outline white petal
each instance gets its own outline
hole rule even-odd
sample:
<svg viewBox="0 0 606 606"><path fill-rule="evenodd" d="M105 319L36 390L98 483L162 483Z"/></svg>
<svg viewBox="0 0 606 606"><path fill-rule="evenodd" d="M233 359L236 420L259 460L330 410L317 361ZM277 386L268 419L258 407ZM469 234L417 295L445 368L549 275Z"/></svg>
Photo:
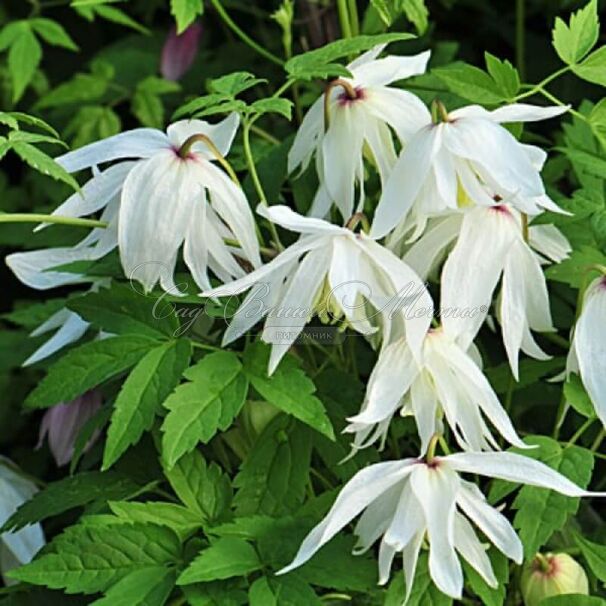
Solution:
<svg viewBox="0 0 606 606"><path fill-rule="evenodd" d="M386 124L379 120L369 117L365 122L366 129L364 135L365 141L372 155L374 163L379 173L382 183L385 183L396 161L396 155L391 132Z"/></svg>
<svg viewBox="0 0 606 606"><path fill-rule="evenodd" d="M543 107L526 104L510 104L497 109L490 112L491 119L498 122L528 122L544 120L559 116L567 112L571 106L555 106Z"/></svg>
<svg viewBox="0 0 606 606"><path fill-rule="evenodd" d="M460 562L454 548L454 530L455 500L459 484L459 477L449 469L439 465L435 468L430 468L425 464L414 469L410 477L410 482L413 492L423 509L427 528L428 540L430 544L429 561L429 569L432 580L442 592L456 599L461 599L463 585L463 574Z"/></svg>
<svg viewBox="0 0 606 606"><path fill-rule="evenodd" d="M406 476L417 463L416 459L406 459L401 461L390 461L372 465L356 473L342 489L332 507L326 516L307 536L302 543L293 561L287 566L276 574L284 574L308 561L315 553L346 525L364 510L367 506L378 498L382 498L384 493Z"/></svg>
<svg viewBox="0 0 606 606"><path fill-rule="evenodd" d="M529 229L529 242L532 247L544 256L557 263L561 262L568 257L572 249L567 239L558 228L553 225L531 225Z"/></svg>
<svg viewBox="0 0 606 606"><path fill-rule="evenodd" d="M380 54L386 47L387 43L378 44L355 59L348 64L347 67L350 71L354 70L364 65L377 59Z"/></svg>
<svg viewBox="0 0 606 606"><path fill-rule="evenodd" d="M114 160L132 158L149 158L163 150L170 149L171 145L167 136L159 130L148 128L138 128L104 139L63 155L55 159L67 172L75 172L82 169L92 167Z"/></svg>
<svg viewBox="0 0 606 606"><path fill-rule="evenodd" d="M390 55L380 59L376 59L350 69L356 83L359 83L365 86L384 86L400 80L424 73L431 55L430 51L426 51L413 56L402 56Z"/></svg>
<svg viewBox="0 0 606 606"><path fill-rule="evenodd" d="M606 278L600 278L594 282L587 291L581 315L575 329L574 343L582 380L591 398L597 413L602 422L606 427Z"/></svg>
<svg viewBox="0 0 606 606"><path fill-rule="evenodd" d="M430 377L424 372L419 374L412 384L411 389L410 397L419 435L421 442L420 454L423 455L427 452L428 445L433 435L437 432L439 424L438 417L438 403L435 391L430 383Z"/></svg>
<svg viewBox="0 0 606 606"><path fill-rule="evenodd" d="M430 125L421 129L411 140L398 159L384 188L375 213L370 234L373 238L381 238L394 228L406 215L412 206L424 183L430 171L435 156L441 144L441 128Z"/></svg>
<svg viewBox="0 0 606 606"><path fill-rule="evenodd" d="M414 583L416 569L418 558L424 539L425 533L420 531L407 546L403 549L403 565L406 587L405 599L403 605L407 604L411 594Z"/></svg>
<svg viewBox="0 0 606 606"><path fill-rule="evenodd" d="M315 101L306 114L297 132L291 148L288 155L288 172L291 173L300 166L302 172L306 169L317 146L324 133L324 94Z"/></svg>
<svg viewBox="0 0 606 606"><path fill-rule="evenodd" d="M521 542L507 518L489 504L477 486L461 479L461 485L457 499L457 503L465 513L497 548L505 555L519 564L523 561L523 547Z"/></svg>
<svg viewBox="0 0 606 606"><path fill-rule="evenodd" d="M479 540L470 524L465 517L457 513L455 516L455 545L456 549L461 555L480 575L490 587L495 588L499 585L494 573L490 560L483 545Z"/></svg>
<svg viewBox="0 0 606 606"><path fill-rule="evenodd" d="M379 570L379 578L378 585L384 585L388 582L394 557L396 553L396 550L384 541L382 541L379 548L378 562Z"/></svg>
<svg viewBox="0 0 606 606"><path fill-rule="evenodd" d="M205 237L206 210L207 206L205 191L201 191L199 199L194 202L188 230L185 239L183 250L184 259L198 287L203 290L210 290L211 286L208 276L208 254L207 241Z"/></svg>
<svg viewBox="0 0 606 606"><path fill-rule="evenodd" d="M207 136L217 148L222 156L226 156L230 149L238 128L240 120L239 115L234 112L218 123L212 124L206 121L194 119L190 120L181 120L170 125L167 129L167 136L174 147L178 148L182 146L189 137L198 134L202 134ZM191 149L196 155L206 159L212 160L216 159L213 153L203 141L194 143Z"/></svg>
<svg viewBox="0 0 606 606"><path fill-rule="evenodd" d="M556 471L544 464L528 457L508 452L465 452L447 456L450 466L460 472L477 474L523 484L550 489L565 495L574 497L589 496L602 496L606 493L592 493L581 488Z"/></svg>
<svg viewBox="0 0 606 606"><path fill-rule="evenodd" d="M67 345L77 341L88 329L89 323L85 321L77 314L68 310L61 310L67 312L68 317L65 318L62 325L56 333L23 362L23 366L31 365L40 361L52 355Z"/></svg>
<svg viewBox="0 0 606 606"><path fill-rule="evenodd" d="M415 496L409 481L402 486L400 498L390 523L384 535L383 540L399 551L403 550L414 538L418 532L424 533L425 527L425 521L421 505Z"/></svg>
<svg viewBox="0 0 606 606"><path fill-rule="evenodd" d="M119 246L122 263L126 277L140 281L146 291L151 290L162 275L167 275L172 269L171 264L186 235L191 217L193 204L200 199L200 187L195 180L195 163L180 159L173 151L167 151L137 165L129 174L124 184L121 201L119 223Z"/></svg>

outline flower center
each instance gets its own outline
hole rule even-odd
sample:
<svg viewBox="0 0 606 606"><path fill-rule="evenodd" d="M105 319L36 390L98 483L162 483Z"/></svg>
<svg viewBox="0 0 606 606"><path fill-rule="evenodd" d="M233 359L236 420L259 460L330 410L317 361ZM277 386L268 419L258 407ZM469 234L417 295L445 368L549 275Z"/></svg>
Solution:
<svg viewBox="0 0 606 606"><path fill-rule="evenodd" d="M343 90L337 97L340 106L346 105L350 105L356 101L366 99L366 91L362 87L358 86L353 89L353 96L350 91Z"/></svg>

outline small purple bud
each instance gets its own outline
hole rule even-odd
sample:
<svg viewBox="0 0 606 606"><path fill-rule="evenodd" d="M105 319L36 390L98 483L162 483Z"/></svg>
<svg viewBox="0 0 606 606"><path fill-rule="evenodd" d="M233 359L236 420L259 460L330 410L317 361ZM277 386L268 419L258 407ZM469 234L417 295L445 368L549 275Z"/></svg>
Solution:
<svg viewBox="0 0 606 606"><path fill-rule="evenodd" d="M167 37L162 51L160 71L162 76L167 80L177 81L186 73L193 63L197 53L202 32L202 27L199 23L194 23L178 36L175 27L172 27Z"/></svg>
<svg viewBox="0 0 606 606"><path fill-rule="evenodd" d="M102 397L100 391L92 390L70 402L59 404L47 410L40 425L38 448L43 444L44 438L48 437L49 447L58 467L64 466L70 462L74 453L75 442L81 429L97 412L102 407ZM85 448L85 452L90 449L99 436L99 432L95 431Z"/></svg>

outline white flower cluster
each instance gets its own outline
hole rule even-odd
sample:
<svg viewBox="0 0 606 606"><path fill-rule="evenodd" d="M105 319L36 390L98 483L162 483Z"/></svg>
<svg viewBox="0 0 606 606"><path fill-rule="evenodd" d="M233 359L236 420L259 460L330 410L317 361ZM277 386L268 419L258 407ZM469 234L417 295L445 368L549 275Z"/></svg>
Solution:
<svg viewBox="0 0 606 606"><path fill-rule="evenodd" d="M302 564L355 517L362 513L355 529L362 552L381 538L379 553L380 583L387 582L394 555L401 551L409 593L421 545L428 542L430 574L441 591L459 599L463 589L462 556L493 588L497 583L478 530L504 554L519 563L523 556L522 544L505 516L489 505L477 486L459 476L473 474L539 486L573 496L590 495L545 465L524 456L500 452L494 432L514 446L525 447L484 374L474 340L488 316L499 283L496 314L512 372L517 378L519 351L540 360L547 358L532 333L554 331L542 265L566 259L571 247L555 226L528 224L543 211L562 212L546 193L540 174L547 155L538 147L520 143L501 123L537 121L562 114L567 108L514 104L491 111L475 105L449 112L438 102L429 110L417 96L389 84L425 71L429 52L412 57L381 56L380 45L347 66L353 77L334 80L307 113L290 151L289 171L304 170L314 158L320 184L308 217L281 205L258 208L264 218L299 236L294 243L263 265L252 215L242 189L213 163L227 155L239 123L235 114L215 126L199 120L176 122L165 133L141 128L87 146L58 159L69 172L92 168L93 178L54 212L61 216L80 217L100 212L107 229L96 229L75 247L13 254L6 260L18 277L31 286L40 289L83 281L81 276L51 269L74 260L97 260L118 246L124 272L150 290L157 284L174 293L173 271L182 247L185 263L206 298L249 292L225 333L224 344L234 340L265 318L263 339L273 344L268 370L271 374L313 315L330 315L366 337L380 349L360 413L348 419L354 452L384 438L394 414L414 415L421 443L419 458L380 463L363 469L348 482L325 519L310 532L288 570ZM574 336L572 366L576 364L602 421L606 423L606 277L590 286ZM370 228L358 232L365 203L366 162L375 166L383 188ZM433 452L445 423L463 452L441 457ZM439 325L432 326L435 307L424 281L441 266ZM52 319L68 340L85 329L75 316L65 313ZM209 271L224 285L211 289ZM265 285L263 305L259 305L258 284ZM61 345L56 338L47 349L53 352ZM340 215L340 226L330 221Z"/></svg>

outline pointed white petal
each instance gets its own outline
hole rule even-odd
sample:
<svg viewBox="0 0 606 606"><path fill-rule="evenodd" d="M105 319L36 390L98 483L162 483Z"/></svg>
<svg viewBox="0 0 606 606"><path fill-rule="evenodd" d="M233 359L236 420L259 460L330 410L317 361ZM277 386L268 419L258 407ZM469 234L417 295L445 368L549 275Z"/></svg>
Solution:
<svg viewBox="0 0 606 606"><path fill-rule="evenodd" d="M382 183L385 183L396 161L396 155L392 135L387 125L380 120L369 117L365 122L366 129L364 135L365 141L372 155L374 163L380 176Z"/></svg>
<svg viewBox="0 0 606 606"><path fill-rule="evenodd" d="M93 167L114 160L132 158L149 158L161 151L170 149L171 145L167 136L159 130L148 128L139 128L116 135L88 145L54 159L68 172L75 172L82 169Z"/></svg>
<svg viewBox="0 0 606 606"><path fill-rule="evenodd" d="M429 50L413 56L402 56L390 55L380 59L376 59L350 69L354 77L355 82L369 87L380 86L385 86L391 83L424 73L431 54Z"/></svg>
<svg viewBox="0 0 606 606"><path fill-rule="evenodd" d="M529 242L532 248L551 260L558 263L567 258L572 250L571 246L567 239L558 228L553 225L531 225L529 229Z"/></svg>
<svg viewBox="0 0 606 606"><path fill-rule="evenodd" d="M421 442L420 454L423 455L427 452L428 445L432 437L438 430L439 425L438 414L438 403L435 391L430 382L430 378L426 372L421 372L412 383L410 397L419 435Z"/></svg>
<svg viewBox="0 0 606 606"><path fill-rule="evenodd" d="M203 290L211 290L211 285L208 276L208 255L207 238L205 238L206 216L207 201L206 200L205 192L201 190L199 199L192 204L192 213L183 249L184 260L190 271L198 287Z"/></svg>
<svg viewBox="0 0 606 606"><path fill-rule="evenodd" d="M406 587L405 599L403 603L403 606L407 604L411 594L414 583L415 576L419 553L422 546L425 534L424 532L419 532L407 546L403 549L403 565Z"/></svg>
<svg viewBox="0 0 606 606"><path fill-rule="evenodd" d="M355 59L348 64L347 67L350 71L354 70L364 65L377 59L377 58L386 47L388 43L383 43L375 46L369 50L365 52Z"/></svg>
<svg viewBox="0 0 606 606"><path fill-rule="evenodd" d="M181 147L186 140L193 135L200 134L206 135L218 149L222 156L226 156L230 149L238 128L240 120L239 115L234 112L218 123L212 124L206 121L194 119L190 120L183 120L173 123L167 129L167 135L173 146L177 148ZM196 155L206 159L212 160L216 159L213 153L203 141L194 143L191 149Z"/></svg>
<svg viewBox="0 0 606 606"><path fill-rule="evenodd" d="M324 131L324 95L321 95L312 105L306 114L297 132L291 148L288 155L288 172L291 173L300 166L302 172L306 169L314 152L318 146L319 140L323 137Z"/></svg>
<svg viewBox="0 0 606 606"><path fill-rule="evenodd" d="M256 210L258 214L262 216L286 229L303 234L347 234L352 232L343 228L330 223L322 219L300 215L287 206L283 205L275 205L267 207L260 204Z"/></svg>
<svg viewBox="0 0 606 606"><path fill-rule="evenodd" d="M510 104L489 112L491 119L497 122L528 122L544 120L559 116L567 112L571 106L555 106L543 107L526 104Z"/></svg>
<svg viewBox="0 0 606 606"><path fill-rule="evenodd" d="M401 495L390 523L384 535L383 540L394 548L399 551L403 550L414 538L419 532L424 533L426 526L422 507L413 492L411 485L408 481L401 489Z"/></svg>
<svg viewBox="0 0 606 606"><path fill-rule="evenodd" d="M490 587L495 588L499 585L494 573L490 560L484 547L476 535L471 525L463 515L457 513L455 516L455 548L461 555L480 575Z"/></svg>
<svg viewBox="0 0 606 606"><path fill-rule="evenodd" d="M422 506L427 527L428 540L430 544L429 561L429 569L432 580L442 592L456 599L460 599L463 587L463 574L461 565L454 548L454 521L456 497L459 486L459 477L449 469L438 464L436 468L431 468L426 465L418 465L411 474L410 479L412 490L417 500Z"/></svg>
<svg viewBox="0 0 606 606"><path fill-rule="evenodd" d="M407 476L417 463L416 459L406 459L399 461L390 461L372 465L356 473L350 481L344 486L326 517L309 533L302 543L293 561L287 566L276 574L284 574L308 561L315 553L346 525L364 510L367 506L378 498L382 498L384 493Z"/></svg>
<svg viewBox="0 0 606 606"><path fill-rule="evenodd" d="M452 454L448 456L449 465L455 470L465 473L474 473L485 476L550 489L565 495L577 497L602 495L606 493L592 493L581 488L556 471L544 464L528 457L508 452L468 452Z"/></svg>
<svg viewBox="0 0 606 606"><path fill-rule="evenodd" d="M388 582L394 557L396 553L396 549L395 549L384 541L382 541L379 548L378 562L379 572L379 578L378 585L384 585Z"/></svg>

